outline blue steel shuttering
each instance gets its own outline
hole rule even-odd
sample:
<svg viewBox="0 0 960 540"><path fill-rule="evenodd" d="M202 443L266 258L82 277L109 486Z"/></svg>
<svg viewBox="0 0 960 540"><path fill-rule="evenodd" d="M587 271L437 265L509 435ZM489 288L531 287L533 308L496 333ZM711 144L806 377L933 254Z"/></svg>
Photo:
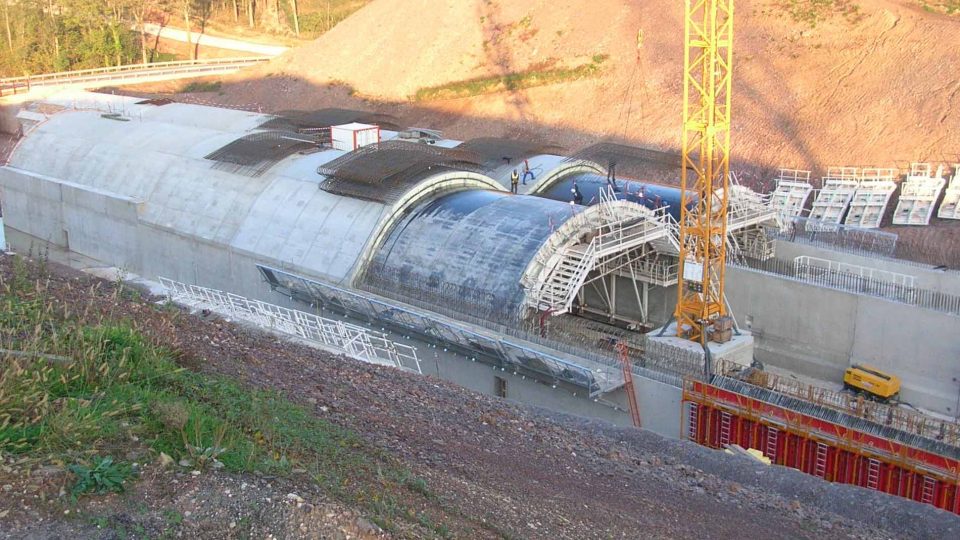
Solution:
<svg viewBox="0 0 960 540"><path fill-rule="evenodd" d="M667 206L671 215L676 221L680 219L681 189L674 187L641 182L634 180L617 179L615 191L618 199L626 200L640 204L652 209ZM600 192L609 185L606 176L589 173L579 173L563 177L538 194L539 196L568 203L573 201L573 185L575 182L583 197L582 205L591 206L598 203L600 199ZM691 200L695 200L695 195L691 194Z"/></svg>
<svg viewBox="0 0 960 540"><path fill-rule="evenodd" d="M555 229L584 208L544 198L519 196L497 191L473 190L449 194L421 204L397 221L383 243L377 248L361 279L361 287L373 289L401 299L415 295L417 300L473 316L501 319L519 313L524 297L520 279L537 252Z"/></svg>

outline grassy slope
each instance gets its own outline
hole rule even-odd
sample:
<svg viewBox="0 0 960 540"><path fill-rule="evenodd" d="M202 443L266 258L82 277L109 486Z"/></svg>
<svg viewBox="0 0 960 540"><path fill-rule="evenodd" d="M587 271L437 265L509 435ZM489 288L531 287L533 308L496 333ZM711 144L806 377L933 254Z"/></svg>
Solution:
<svg viewBox="0 0 960 540"><path fill-rule="evenodd" d="M362 507L381 526L390 531L397 520L413 522L443 537L448 529L421 509L435 500L423 479L418 478L354 434L321 419L272 392L248 389L226 378L198 374L177 366L174 352L158 344L175 342L175 336L146 338L131 321L106 318L88 306L60 306L46 293L43 264L34 267L15 257L13 278L5 281L0 274L0 380L0 456L6 454L37 463L51 463L87 473L97 468L107 456L123 456L131 446L145 446L157 454L163 452L176 460L190 460L195 468L216 467L235 472L285 475L295 468L305 469L324 490L339 500ZM120 460L102 467L128 483L136 472ZM75 495L86 491L108 491L117 486L104 479L90 484L75 484ZM117 285L112 294L116 296L137 294Z"/></svg>

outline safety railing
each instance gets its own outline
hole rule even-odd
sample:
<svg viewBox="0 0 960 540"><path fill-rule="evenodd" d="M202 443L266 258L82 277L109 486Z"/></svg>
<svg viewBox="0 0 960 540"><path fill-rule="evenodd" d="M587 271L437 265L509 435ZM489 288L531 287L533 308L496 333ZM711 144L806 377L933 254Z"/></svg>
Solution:
<svg viewBox="0 0 960 540"><path fill-rule="evenodd" d="M603 226L603 232L594 238L598 256L604 256L613 251L618 251L648 242L652 236L662 236L662 231L666 230L665 223L666 209L656 209L650 218L642 218L636 222L636 218Z"/></svg>
<svg viewBox="0 0 960 540"><path fill-rule="evenodd" d="M148 69L156 69L173 68L187 66L202 66L232 64L254 64L268 61L270 58L258 57L234 57L232 58L206 59L161 62L142 64L129 64L118 66L69 71L5 78L0 79L0 83L10 83L26 81L36 82L50 80L62 80L75 78L83 76L107 73L118 73Z"/></svg>
<svg viewBox="0 0 960 540"><path fill-rule="evenodd" d="M795 258L794 263L797 276L806 279L822 276L826 278L834 276L855 276L865 279L893 284L907 288L915 288L915 276L836 261L803 255Z"/></svg>
<svg viewBox="0 0 960 540"><path fill-rule="evenodd" d="M840 411L855 417L870 421L914 435L960 447L960 425L956 421L944 420L896 405L871 401L863 396L814 386L764 371L750 370L737 374L741 367L733 363L721 360L715 360L715 373L730 376L755 386Z"/></svg>
<svg viewBox="0 0 960 540"><path fill-rule="evenodd" d="M730 266L745 268L750 270L772 274L810 284L858 294L868 295L953 315L960 315L960 296L896 283L844 272L806 265L799 266L793 261L774 259L763 261L746 259L741 261L727 261Z"/></svg>
<svg viewBox="0 0 960 540"><path fill-rule="evenodd" d="M501 325L434 306L426 308L414 298L405 298L406 305L391 301L389 296L376 287L367 286L365 291L349 290L329 284L303 278L278 269L258 265L262 275L272 287L299 300L322 306L326 309L366 319L451 346L502 369L521 370L549 381L560 381L588 389L590 395L597 395L621 386L623 382L619 361L613 353L608 360L597 350L563 344L541 337L518 324L511 326ZM540 346L571 355L583 361L584 365L577 364L534 346Z"/></svg>
<svg viewBox="0 0 960 540"><path fill-rule="evenodd" d="M875 230L824 222L813 219L797 217L786 223L785 231L773 233L777 239L817 246L859 255L893 257L896 251L898 238L896 234Z"/></svg>
<svg viewBox="0 0 960 540"><path fill-rule="evenodd" d="M665 258L661 260L640 259L632 262L630 266L637 277L643 281L657 285L664 286L669 286L677 283L679 268L679 264L678 259L672 258L669 259Z"/></svg>
<svg viewBox="0 0 960 540"><path fill-rule="evenodd" d="M295 337L330 348L359 360L380 365L386 365L421 373L420 364L415 347L392 341L383 334L379 334L361 326L330 319L213 289L186 284L161 277L160 281L172 302L196 309L206 309L222 315L239 319L266 329Z"/></svg>
<svg viewBox="0 0 960 540"><path fill-rule="evenodd" d="M21 93L37 87L131 78L142 76L170 75L184 73L201 73L211 71L221 71L260 63L270 60L265 57L238 57L234 58L210 59L164 62L145 64L132 64L119 66L15 77L0 79L0 95Z"/></svg>

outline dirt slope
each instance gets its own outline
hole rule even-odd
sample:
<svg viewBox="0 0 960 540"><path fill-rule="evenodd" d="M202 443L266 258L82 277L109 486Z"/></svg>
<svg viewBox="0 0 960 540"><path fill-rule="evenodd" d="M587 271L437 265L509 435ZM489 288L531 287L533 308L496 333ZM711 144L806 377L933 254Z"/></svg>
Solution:
<svg viewBox="0 0 960 540"><path fill-rule="evenodd" d="M509 119L523 126L564 127L666 147L677 147L682 53L682 4L663 0L648 2L613 0L376 0L316 41L277 60L263 72L286 74L313 84L342 80L364 95L381 100L406 101L420 88L477 77L554 66L578 66L598 54L611 55L598 78L516 91L429 103L432 110L472 117ZM767 165L794 165L819 169L834 164L892 166L918 159L956 159L960 149L960 40L960 19L923 11L911 0L860 0L854 12L849 2L832 2L842 7L813 13L820 17L816 25L797 21L779 0L739 0L736 6L734 151L738 160ZM466 120L444 126L454 134L473 135ZM637 29L643 30L643 45L637 58Z"/></svg>
<svg viewBox="0 0 960 540"><path fill-rule="evenodd" d="M26 279L45 283L46 295L65 305L88 306L82 317L131 320L143 334L169 347L184 367L235 379L249 385L274 390L304 405L310 412L353 432L425 480L430 503L418 528L403 526L388 536L414 538L435 537L560 539L609 538L832 538L957 537L960 519L930 506L850 486L829 483L784 467L770 467L681 441L668 440L649 432L565 416L468 391L443 381L337 357L212 317L200 317L158 307L148 298L113 293L117 286L54 264L32 265ZM380 538L361 509L346 507L321 485L294 468L290 475L249 477L213 472L199 476L151 465L125 496L90 497L75 506L57 492L71 480L61 467L28 470L12 458L0 462L0 538L125 538L129 537L242 538ZM0 279L9 281L15 276L10 257L0 256ZM130 458L146 464L155 461L153 453Z"/></svg>

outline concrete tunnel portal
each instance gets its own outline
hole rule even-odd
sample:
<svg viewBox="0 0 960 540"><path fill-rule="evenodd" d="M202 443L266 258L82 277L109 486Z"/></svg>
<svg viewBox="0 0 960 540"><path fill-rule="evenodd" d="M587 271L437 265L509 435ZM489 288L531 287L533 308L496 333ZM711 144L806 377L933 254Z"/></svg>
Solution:
<svg viewBox="0 0 960 540"><path fill-rule="evenodd" d="M590 161L536 152L518 141L484 141L483 145L445 141L406 140L398 132L378 131L378 143L343 150L268 115L175 103L160 105L135 98L97 95L87 101L48 99L42 119L26 126L26 135L0 173L10 227L78 253L153 278L160 276L270 300L263 287L301 292L291 296L319 306L327 298L316 289L321 285L385 298L474 324L513 328L590 347L612 336L636 343L643 332L667 321L674 305L678 249L669 203L651 209L628 197L637 181L620 181L621 192L602 190L603 167ZM500 155L518 154L538 172L525 193L511 195L504 181L521 158L503 164ZM582 206L540 195L568 186L574 179L596 190ZM122 122L101 113L115 110L136 121ZM286 286L303 281L319 286ZM48 148L60 149L48 160ZM103 231L113 231L105 243Z"/></svg>

